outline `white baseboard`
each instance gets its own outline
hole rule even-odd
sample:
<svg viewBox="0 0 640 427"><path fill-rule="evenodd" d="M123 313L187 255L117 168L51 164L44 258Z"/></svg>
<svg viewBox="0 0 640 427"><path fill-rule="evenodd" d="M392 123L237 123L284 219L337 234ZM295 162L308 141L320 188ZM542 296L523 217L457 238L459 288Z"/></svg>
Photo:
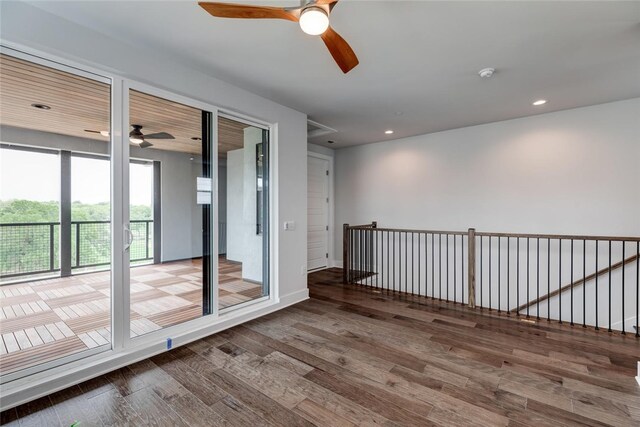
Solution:
<svg viewBox="0 0 640 427"><path fill-rule="evenodd" d="M0 399L0 412L66 388L167 351L165 341L151 345L112 352L108 355L103 353L85 358L53 369L49 372L43 372L7 383L2 385L2 395ZM280 297L277 302L269 301L243 308L218 318L216 323L173 337L174 348L181 346L284 308L303 301L310 297L306 288Z"/></svg>
<svg viewBox="0 0 640 427"><path fill-rule="evenodd" d="M342 268L343 266L343 261L341 260L333 260L332 262L332 266L336 268Z"/></svg>

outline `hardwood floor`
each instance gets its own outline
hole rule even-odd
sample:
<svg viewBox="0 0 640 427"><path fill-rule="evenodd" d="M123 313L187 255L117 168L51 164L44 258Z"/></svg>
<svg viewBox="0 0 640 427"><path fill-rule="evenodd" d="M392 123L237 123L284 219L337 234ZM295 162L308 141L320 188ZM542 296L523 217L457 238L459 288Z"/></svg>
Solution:
<svg viewBox="0 0 640 427"><path fill-rule="evenodd" d="M111 335L110 271L92 273L0 286L0 373L6 374L100 346L109 344ZM200 258L131 268L131 336L135 337L202 316L202 264ZM242 264L219 257L219 308L223 309L262 296L262 286L242 279Z"/></svg>
<svg viewBox="0 0 640 427"><path fill-rule="evenodd" d="M333 269L309 275L311 299L280 311L2 413L2 424L14 426L56 426L81 421L80 425L259 426L443 425L516 426L603 425L640 426L640 388L633 378L640 353L640 341L634 337L617 335L543 321L538 323L465 309L458 305L340 285L342 271Z"/></svg>

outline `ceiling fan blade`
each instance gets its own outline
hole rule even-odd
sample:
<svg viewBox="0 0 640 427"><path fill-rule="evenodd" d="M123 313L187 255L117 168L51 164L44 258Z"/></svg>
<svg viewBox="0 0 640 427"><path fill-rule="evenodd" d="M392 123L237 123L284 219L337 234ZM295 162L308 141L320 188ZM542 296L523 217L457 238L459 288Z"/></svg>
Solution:
<svg viewBox="0 0 640 427"><path fill-rule="evenodd" d="M217 17L228 18L259 19L283 19L298 22L299 18L297 14L293 13L291 9L265 6L255 6L239 4L212 2L199 2L198 4L210 14Z"/></svg>
<svg viewBox="0 0 640 427"><path fill-rule="evenodd" d="M317 5L328 5L330 10L331 11L335 6L338 2L340 0L318 0L314 3Z"/></svg>
<svg viewBox="0 0 640 427"><path fill-rule="evenodd" d="M147 148L152 146L154 145L146 141L146 140L139 144L140 149L141 148Z"/></svg>
<svg viewBox="0 0 640 427"><path fill-rule="evenodd" d="M349 45L336 31L329 27L321 36L321 37L337 64L345 74L347 73L359 64L359 60Z"/></svg>
<svg viewBox="0 0 640 427"><path fill-rule="evenodd" d="M92 133L96 133L100 134L100 131L85 129L83 130L86 132Z"/></svg>
<svg viewBox="0 0 640 427"><path fill-rule="evenodd" d="M168 133L164 132L157 132L159 133L145 134L144 133L144 138L147 139L174 139L176 138L172 135Z"/></svg>

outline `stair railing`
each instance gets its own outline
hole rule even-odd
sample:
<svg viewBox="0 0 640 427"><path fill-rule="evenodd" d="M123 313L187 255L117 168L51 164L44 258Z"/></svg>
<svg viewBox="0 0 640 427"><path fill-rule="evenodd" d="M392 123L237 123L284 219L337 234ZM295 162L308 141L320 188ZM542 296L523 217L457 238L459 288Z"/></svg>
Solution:
<svg viewBox="0 0 640 427"><path fill-rule="evenodd" d="M536 320L544 319L624 333L634 330L637 337L640 302L640 237L634 237L478 232L472 228L465 231L451 231L393 228L381 228L375 221L370 224L352 226L345 224L343 228L343 281L347 283L366 286L381 290L418 295L489 311Z"/></svg>

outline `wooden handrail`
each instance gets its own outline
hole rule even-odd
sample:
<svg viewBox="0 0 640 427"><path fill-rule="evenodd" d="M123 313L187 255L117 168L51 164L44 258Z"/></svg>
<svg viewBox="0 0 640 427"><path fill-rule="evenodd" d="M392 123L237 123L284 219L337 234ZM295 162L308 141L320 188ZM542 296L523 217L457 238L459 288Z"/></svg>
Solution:
<svg viewBox="0 0 640 427"><path fill-rule="evenodd" d="M476 232L476 236L487 237L523 238L563 240L575 240L598 241L632 242L640 242L640 237L618 236L597 236L575 235L542 234L512 233L479 232Z"/></svg>
<svg viewBox="0 0 640 427"><path fill-rule="evenodd" d="M606 267L598 271L578 280L568 284L545 295L523 304L511 310L511 312L518 312L525 309L529 306L535 305L547 300L575 286L582 285L598 276L606 274L610 271L613 271L621 267L638 259L639 255L638 254L630 256L626 259Z"/></svg>

